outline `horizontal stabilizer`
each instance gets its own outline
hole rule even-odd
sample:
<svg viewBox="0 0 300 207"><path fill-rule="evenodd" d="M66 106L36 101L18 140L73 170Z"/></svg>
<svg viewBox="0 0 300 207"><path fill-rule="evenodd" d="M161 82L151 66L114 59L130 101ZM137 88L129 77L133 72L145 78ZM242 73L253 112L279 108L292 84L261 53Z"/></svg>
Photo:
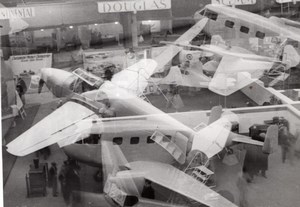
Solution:
<svg viewBox="0 0 300 207"><path fill-rule="evenodd" d="M251 139L251 137L240 135L234 133L230 133L231 140L234 142L249 144L258 146L262 146L262 151L265 153L269 154L275 151L278 146L278 126L276 125L272 125L268 127L264 142L259 141Z"/></svg>
<svg viewBox="0 0 300 207"><path fill-rule="evenodd" d="M243 143L246 144L250 144L259 146L263 146L264 143L263 142L251 139L251 137L249 137L233 133L230 133L230 137L234 137L232 139L233 142Z"/></svg>

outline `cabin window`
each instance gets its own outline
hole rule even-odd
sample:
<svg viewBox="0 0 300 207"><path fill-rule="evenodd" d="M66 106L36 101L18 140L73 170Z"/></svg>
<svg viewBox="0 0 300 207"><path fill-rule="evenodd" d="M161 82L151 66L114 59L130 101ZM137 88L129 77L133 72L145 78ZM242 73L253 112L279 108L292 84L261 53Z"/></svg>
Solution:
<svg viewBox="0 0 300 207"><path fill-rule="evenodd" d="M256 33L256 37L262 39L264 39L265 35L265 33L258 31Z"/></svg>
<svg viewBox="0 0 300 207"><path fill-rule="evenodd" d="M116 145L121 145L123 140L123 138L121 137L117 137L113 138L113 144Z"/></svg>
<svg viewBox="0 0 300 207"><path fill-rule="evenodd" d="M148 136L147 139L147 143L150 144L154 143L155 141L151 139L151 136Z"/></svg>
<svg viewBox="0 0 300 207"><path fill-rule="evenodd" d="M244 33L248 34L249 32L249 28L244 26L241 26L240 30L243 34Z"/></svg>
<svg viewBox="0 0 300 207"><path fill-rule="evenodd" d="M231 28L233 28L234 24L234 22L227 20L225 22L225 26Z"/></svg>
<svg viewBox="0 0 300 207"><path fill-rule="evenodd" d="M218 17L218 14L212 11L208 10L205 12L205 16L212 20L216 21Z"/></svg>
<svg viewBox="0 0 300 207"><path fill-rule="evenodd" d="M131 137L130 142L130 144L138 144L139 142L139 137Z"/></svg>

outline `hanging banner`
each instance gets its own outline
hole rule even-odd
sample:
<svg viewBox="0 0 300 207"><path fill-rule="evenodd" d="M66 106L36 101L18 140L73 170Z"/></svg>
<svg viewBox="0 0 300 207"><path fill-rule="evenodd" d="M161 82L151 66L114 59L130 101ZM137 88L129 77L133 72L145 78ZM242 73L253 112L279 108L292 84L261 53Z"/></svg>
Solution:
<svg viewBox="0 0 300 207"><path fill-rule="evenodd" d="M10 58L10 62L12 70L15 75L25 75L30 74L28 75L36 74L40 73L40 69L42 68L51 67L52 65L52 53L45 53L41 54L37 54L23 55L11 56Z"/></svg>
<svg viewBox="0 0 300 207"><path fill-rule="evenodd" d="M137 0L133 1L116 1L102 2L98 2L98 12L101 13L105 13L124 12L136 11L153 10L157 10L170 9L171 7L171 0Z"/></svg>
<svg viewBox="0 0 300 207"><path fill-rule="evenodd" d="M15 7L13 8L0 8L0 19L8 19L25 18L30 18L35 17L35 11L34 7Z"/></svg>

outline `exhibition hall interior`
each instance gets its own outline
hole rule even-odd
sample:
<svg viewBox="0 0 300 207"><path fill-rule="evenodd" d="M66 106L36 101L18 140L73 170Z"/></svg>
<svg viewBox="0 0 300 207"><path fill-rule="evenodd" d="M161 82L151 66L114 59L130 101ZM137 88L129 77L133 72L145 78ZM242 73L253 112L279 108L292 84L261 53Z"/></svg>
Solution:
<svg viewBox="0 0 300 207"><path fill-rule="evenodd" d="M300 4L298 0L0 0L1 90L2 175L3 193L1 207L53 207L157 207L294 207L300 205Z"/></svg>

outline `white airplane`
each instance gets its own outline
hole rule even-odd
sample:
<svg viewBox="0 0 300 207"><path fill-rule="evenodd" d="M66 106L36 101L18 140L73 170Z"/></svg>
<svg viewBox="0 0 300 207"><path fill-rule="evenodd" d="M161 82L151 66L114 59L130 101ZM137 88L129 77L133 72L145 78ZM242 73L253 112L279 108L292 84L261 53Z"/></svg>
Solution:
<svg viewBox="0 0 300 207"><path fill-rule="evenodd" d="M75 95L67 102L7 145L7 151L17 156L24 156L50 145L57 143L70 156L84 162L96 165L104 165L103 169L105 177L106 187L103 191L112 199L123 207L127 196L134 196L137 203L141 194L141 189L146 179L195 201L210 206L237 206L212 190L201 182L197 181L180 169L187 167L195 153L204 156L207 160L218 153L225 147L235 143L248 143L260 146L264 148L270 148L273 136L267 136L265 143L252 140L246 137L235 135L230 132L232 116L225 115L221 116L221 108L219 107L213 109L209 125L200 130L195 130L190 128L138 97L147 85L147 81L157 67L156 61L145 59L115 75L112 80L103 82L98 89L82 93L81 95ZM60 74L53 73L49 81L59 79ZM117 191L126 196L120 200L114 196ZM116 117L107 117L108 110L113 110ZM89 143L91 144L76 144L76 142ZM202 169L208 169L201 163ZM112 107L107 108L108 101ZM94 135L98 135L98 139L94 139ZM275 130L271 127L270 132Z"/></svg>
<svg viewBox="0 0 300 207"><path fill-rule="evenodd" d="M282 53L287 55L287 59L290 63L290 67L294 67L299 64L300 60L299 54L297 52L294 47L286 48L286 47L290 41L300 42L300 31L297 27L300 23L282 18L272 17L268 18L243 10L223 5L211 4L207 5L201 10L195 13L194 17L196 21L207 18L209 19L203 31L212 36L216 34L220 34L220 28L222 28L224 32L232 34L230 37L221 37L226 40L231 39L256 38L259 40L264 40L269 37L275 37L276 41L273 43L284 48L277 48L285 51ZM247 45L243 45L243 48L249 49ZM232 41L231 44L235 44Z"/></svg>

